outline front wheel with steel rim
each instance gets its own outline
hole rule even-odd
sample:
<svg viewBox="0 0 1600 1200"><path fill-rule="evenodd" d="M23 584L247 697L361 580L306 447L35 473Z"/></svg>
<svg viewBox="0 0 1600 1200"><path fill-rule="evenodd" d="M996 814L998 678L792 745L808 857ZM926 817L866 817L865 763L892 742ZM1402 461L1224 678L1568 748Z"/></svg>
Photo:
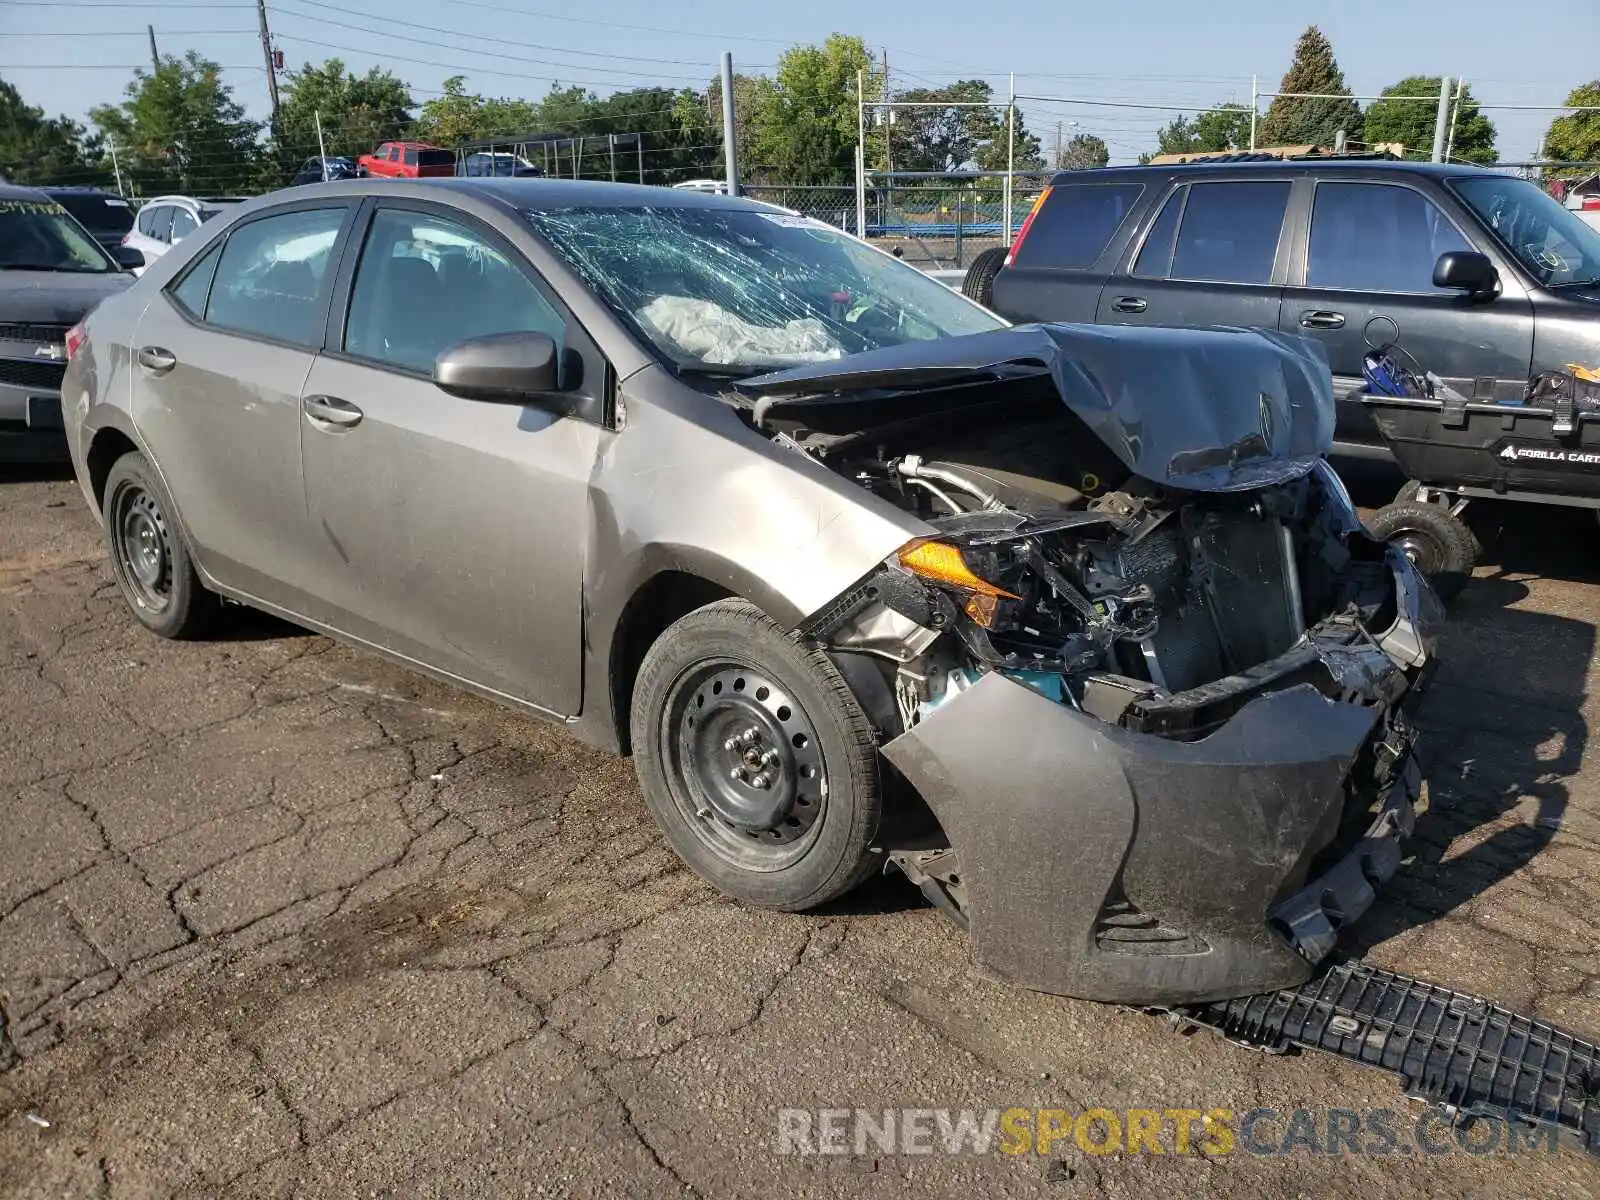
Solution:
<svg viewBox="0 0 1600 1200"><path fill-rule="evenodd" d="M1379 510L1367 522L1367 528L1374 537L1387 541L1402 550L1422 574L1428 578L1441 598L1447 600L1458 594L1471 574L1477 556L1475 538L1462 522L1442 506L1414 501L1407 503L1394 503Z"/></svg>
<svg viewBox="0 0 1600 1200"><path fill-rule="evenodd" d="M843 678L823 652L805 646L744 600L725 600L696 610L669 627L649 650L635 682L630 729L645 800L676 852L695 872L730 894L753 904L790 909L811 908L846 892L880 864L872 846L883 804L873 728Z"/></svg>
<svg viewBox="0 0 1600 1200"><path fill-rule="evenodd" d="M210 627L220 606L216 597L204 589L195 571L166 496L147 460L137 452L128 452L113 464L103 490L103 518L113 574L131 611L142 624L164 638L195 637Z"/></svg>

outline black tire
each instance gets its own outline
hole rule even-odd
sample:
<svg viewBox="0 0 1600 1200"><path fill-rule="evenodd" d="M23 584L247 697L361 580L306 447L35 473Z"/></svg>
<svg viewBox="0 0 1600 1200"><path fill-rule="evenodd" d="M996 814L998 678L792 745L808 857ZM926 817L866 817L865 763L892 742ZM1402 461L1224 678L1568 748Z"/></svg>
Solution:
<svg viewBox="0 0 1600 1200"><path fill-rule="evenodd" d="M1431 582L1441 599L1449 600L1457 596L1470 576L1477 557L1476 539L1469 529L1443 506L1413 502L1392 504L1380 509L1366 524L1373 537L1398 544Z"/></svg>
<svg viewBox="0 0 1600 1200"><path fill-rule="evenodd" d="M132 450L113 463L104 487L102 517L113 574L132 613L147 629L166 639L198 638L215 627L221 608L220 599L201 584L179 529L171 500L144 455Z"/></svg>
<svg viewBox="0 0 1600 1200"><path fill-rule="evenodd" d="M1399 505L1418 503L1418 491L1424 486L1419 480L1407 480L1397 493L1393 503ZM1481 558L1483 550L1481 542L1467 523L1457 516L1456 520L1470 540L1474 564ZM1453 499L1445 493L1434 490L1431 498L1427 503L1447 509L1453 504Z"/></svg>
<svg viewBox="0 0 1600 1200"><path fill-rule="evenodd" d="M1007 252L1004 247L995 247L981 252L973 259L964 278L962 290L964 295L986 307L992 308L994 280L1003 266Z"/></svg>
<svg viewBox="0 0 1600 1200"><path fill-rule="evenodd" d="M728 599L696 609L668 628L647 652L635 683L630 718L636 767L646 803L677 854L695 873L744 903L787 910L812 909L850 890L882 864L874 844L884 803L875 731L842 676L823 652L802 644L746 600Z"/></svg>

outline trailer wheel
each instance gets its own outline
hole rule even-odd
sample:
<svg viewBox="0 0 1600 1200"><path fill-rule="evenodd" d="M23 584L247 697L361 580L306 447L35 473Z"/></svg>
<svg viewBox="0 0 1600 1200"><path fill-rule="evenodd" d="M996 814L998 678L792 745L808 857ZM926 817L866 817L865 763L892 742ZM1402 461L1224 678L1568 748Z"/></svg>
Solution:
<svg viewBox="0 0 1600 1200"><path fill-rule="evenodd" d="M964 295L986 307L992 308L994 279L1004 264L1007 251L1004 247L995 247L983 251L974 258L964 278L962 290Z"/></svg>
<svg viewBox="0 0 1600 1200"><path fill-rule="evenodd" d="M1418 496L1419 491L1425 486L1420 480L1408 479L1398 492L1393 503L1398 505L1422 503ZM1454 506L1451 495L1434 487L1430 492L1430 499L1425 502L1448 511ZM1481 542L1471 528L1460 517L1456 517L1457 521L1466 532L1470 540L1474 563L1481 558L1483 550Z"/></svg>
<svg viewBox="0 0 1600 1200"><path fill-rule="evenodd" d="M1477 557L1475 538L1469 529L1443 506L1412 501L1389 505L1375 513L1366 525L1373 536L1397 545L1430 581L1441 599L1448 600L1457 596L1469 577Z"/></svg>

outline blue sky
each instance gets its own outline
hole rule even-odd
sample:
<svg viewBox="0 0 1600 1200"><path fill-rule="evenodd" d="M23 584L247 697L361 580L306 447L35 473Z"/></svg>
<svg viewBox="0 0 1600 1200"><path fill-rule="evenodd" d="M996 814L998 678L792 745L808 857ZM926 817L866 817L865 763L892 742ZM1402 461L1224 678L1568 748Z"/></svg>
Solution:
<svg viewBox="0 0 1600 1200"><path fill-rule="evenodd" d="M437 93L447 75L464 74L475 92L539 98L554 79L606 91L649 84L702 86L725 48L748 73L768 70L784 46L844 31L886 50L894 81L915 87L982 75L1003 95L1015 71L1018 93L1074 100L1200 107L1231 99L1248 102L1254 73L1263 91L1275 89L1300 31L1313 18L1331 39L1348 83L1357 94L1372 94L1405 74L1465 75L1499 131L1499 153L1505 161L1530 158L1552 113L1489 108L1492 104L1555 105L1573 85L1600 75L1600 2L1588 0L1459 0L1447 5L1417 0L1347 0L1336 6L1289 5L1280 0L1125 0L1121 3L1012 0L994 6L938 0L810 0L802 5L750 5L747 0L700 0L679 6L639 0L607 0L571 7L549 0L267 0L274 34L289 67L338 55L356 70L385 65L411 84L419 101ZM259 118L268 110L253 0L98 3L0 1L0 73L33 104L80 118L94 104L118 101L129 74L125 69L149 61L144 25L153 23L163 55L193 48L223 63L238 98ZM1114 161L1129 161L1154 144L1154 131L1174 113L1076 103L1023 101L1025 120L1049 140L1059 120L1067 133L1094 132L1109 142Z"/></svg>

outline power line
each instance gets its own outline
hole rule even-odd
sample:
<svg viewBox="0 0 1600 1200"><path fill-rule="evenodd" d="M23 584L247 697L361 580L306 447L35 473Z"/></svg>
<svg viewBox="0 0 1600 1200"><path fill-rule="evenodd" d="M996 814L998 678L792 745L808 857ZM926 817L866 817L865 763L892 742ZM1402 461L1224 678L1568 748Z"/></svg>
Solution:
<svg viewBox="0 0 1600 1200"><path fill-rule="evenodd" d="M483 0L441 0L445 3L548 20L562 21L591 26L685 37L703 38L725 42L746 42L788 46L804 44L801 39L782 39L729 34L724 32L702 33L696 31L610 22L488 3Z"/></svg>
<svg viewBox="0 0 1600 1200"><path fill-rule="evenodd" d="M130 31L72 31L43 33L37 32L0 32L0 38L28 38L147 37L147 30ZM178 37L255 34L255 29L205 29L199 30L161 29L162 35Z"/></svg>
<svg viewBox="0 0 1600 1200"><path fill-rule="evenodd" d="M396 19L383 14L351 9L317 0L294 0L298 5L381 21L384 26L398 26L447 35L464 39L599 59L636 61L689 66L701 66L700 61L588 51L539 43L519 41L497 35L479 34ZM280 3L278 12L331 25L342 24L327 18L317 17L282 8ZM384 33L383 29L376 30L352 25L340 26L365 32Z"/></svg>
<svg viewBox="0 0 1600 1200"><path fill-rule="evenodd" d="M148 63L124 64L85 64L81 63L53 64L30 63L24 64L0 64L0 71L41 70L97 70L148 71ZM217 64L218 70L249 71L260 71L264 69L259 65L239 65Z"/></svg>
<svg viewBox="0 0 1600 1200"><path fill-rule="evenodd" d="M468 64L442 62L438 60L407 56L385 51L375 56L384 59L436 67L463 74L481 74L528 80L531 73L494 69ZM328 50L367 55L373 55L372 49L330 43L293 34L279 34L279 40L298 42ZM637 73L626 73L625 78L677 79L686 82L705 83L703 78L683 76L668 76ZM617 87L617 81L569 80L570 84L576 86ZM475 50L450 46L469 54L480 53Z"/></svg>
<svg viewBox="0 0 1600 1200"><path fill-rule="evenodd" d="M591 65L536 58L482 49L472 46L454 46L440 43L435 39L425 39L294 12L279 5L276 10L279 17L288 17L336 26L346 29L450 51L455 51L509 61L566 69L591 70ZM674 78L679 79L688 78L683 76L666 76L645 72L614 72L627 77ZM613 73L600 68L601 73ZM368 49L369 55L376 52Z"/></svg>

